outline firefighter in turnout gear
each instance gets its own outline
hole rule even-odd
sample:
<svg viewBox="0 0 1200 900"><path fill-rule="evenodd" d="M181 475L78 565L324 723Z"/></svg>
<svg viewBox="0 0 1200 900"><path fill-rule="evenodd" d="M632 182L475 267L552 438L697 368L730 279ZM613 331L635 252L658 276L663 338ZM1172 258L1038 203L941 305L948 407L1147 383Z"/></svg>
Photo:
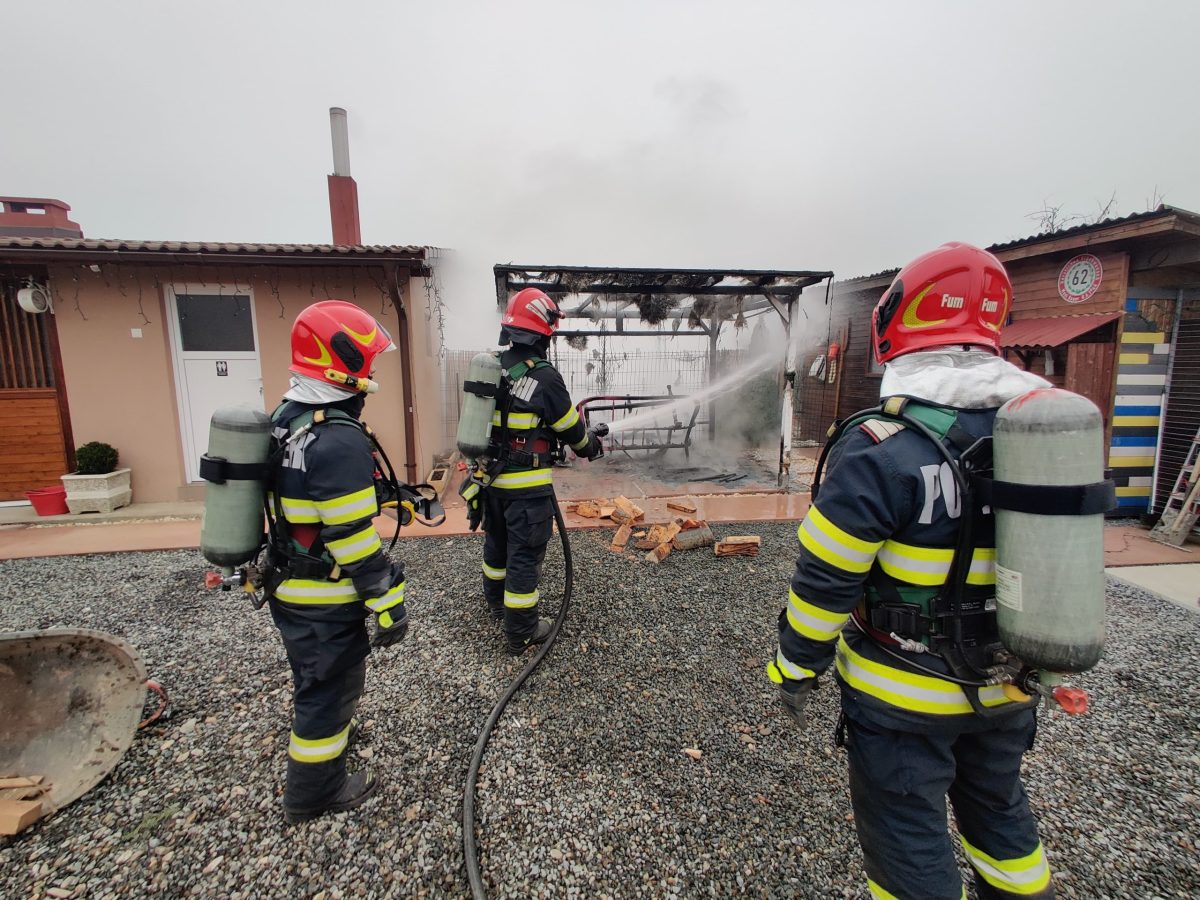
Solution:
<svg viewBox="0 0 1200 900"><path fill-rule="evenodd" d="M831 437L824 480L814 485L812 506L799 528L800 550L786 606L779 615L779 651L767 668L785 711L803 729L805 704L823 672L834 663L842 702L837 741L848 750L851 799L871 896L904 900L954 900L966 896L947 829L947 795L980 898L1053 897L1050 871L1020 777L1021 759L1034 740L1036 700L978 676L988 653L996 651L994 522L989 507L963 508L955 468L978 439L991 434L997 410L1005 401L1048 383L999 358L999 336L1011 306L1012 286L1000 262L988 252L963 244L947 244L913 261L900 272L873 312L872 331L875 359L886 366L880 389L884 411L853 416Z"/></svg>
<svg viewBox="0 0 1200 900"><path fill-rule="evenodd" d="M387 646L403 638L407 630L404 566L388 559L372 521L379 512L383 492L370 431L359 419L367 394L378 389L372 378L375 356L395 348L386 330L358 306L337 299L318 302L301 312L292 329L291 386L272 416L275 469L268 501L276 520L269 550L278 581L268 593L272 615L281 635L293 673L293 726L290 738L284 808L287 821L294 822L360 805L375 791L376 781L366 772L346 772L346 749L353 734L352 717L364 686L366 662L371 646L365 620L369 613L376 617L375 646Z"/></svg>
<svg viewBox="0 0 1200 900"><path fill-rule="evenodd" d="M552 461L560 454L560 442L571 446L577 455L593 460L603 452L598 437L586 430L559 372L545 359L551 338L562 315L556 302L540 290L526 287L510 299L502 324L500 343L511 345L499 355L503 374L492 424L492 442L488 456L495 461L485 486L473 480L462 489L472 516L480 518L485 534L483 553L483 592L492 616L503 623L508 651L515 655L546 640L551 623L538 617L540 572L553 527Z"/></svg>

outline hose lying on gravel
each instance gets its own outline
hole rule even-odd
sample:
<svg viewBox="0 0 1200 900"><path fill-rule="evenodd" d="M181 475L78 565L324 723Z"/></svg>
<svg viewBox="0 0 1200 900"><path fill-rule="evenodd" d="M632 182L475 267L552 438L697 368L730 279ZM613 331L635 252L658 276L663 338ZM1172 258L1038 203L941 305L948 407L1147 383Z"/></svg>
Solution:
<svg viewBox="0 0 1200 900"><path fill-rule="evenodd" d="M525 681L537 668L552 647L566 618L571 599L574 573L570 545L562 513L556 497L552 493L551 497L556 525L561 539L564 563L564 584L561 604L547 638L531 660L512 681L496 703L480 732L468 770L464 792L462 827L464 855L472 896L478 900L486 897L478 857L478 849L475 837L475 792L482 758L493 730L509 702Z"/></svg>

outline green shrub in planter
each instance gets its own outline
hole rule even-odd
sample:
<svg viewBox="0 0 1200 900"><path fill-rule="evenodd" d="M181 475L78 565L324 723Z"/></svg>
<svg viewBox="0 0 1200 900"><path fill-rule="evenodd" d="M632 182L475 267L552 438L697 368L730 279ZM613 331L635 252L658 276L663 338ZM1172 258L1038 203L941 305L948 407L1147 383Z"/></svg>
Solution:
<svg viewBox="0 0 1200 900"><path fill-rule="evenodd" d="M76 450L77 474L84 475L101 475L111 473L117 468L118 458L118 451L107 443L92 441L81 446Z"/></svg>

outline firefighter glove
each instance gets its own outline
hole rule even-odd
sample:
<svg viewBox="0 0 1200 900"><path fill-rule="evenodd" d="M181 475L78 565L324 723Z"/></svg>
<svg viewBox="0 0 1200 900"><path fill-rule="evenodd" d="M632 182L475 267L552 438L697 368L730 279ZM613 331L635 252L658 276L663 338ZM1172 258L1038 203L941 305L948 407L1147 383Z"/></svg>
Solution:
<svg viewBox="0 0 1200 900"><path fill-rule="evenodd" d="M407 608L404 603L405 583L405 571L402 563L392 563L388 588L379 598L367 602L368 608L375 612L377 626L372 645L376 647L385 647L398 642L404 638L408 630Z"/></svg>
<svg viewBox="0 0 1200 900"><path fill-rule="evenodd" d="M604 453L603 446L599 436L594 431L588 433L588 442L583 449L579 451L579 455L591 461L602 457Z"/></svg>
<svg viewBox="0 0 1200 900"><path fill-rule="evenodd" d="M806 721L804 711L810 695L817 687L817 678L808 678L798 681L785 679L780 686L780 700L785 712L796 724L802 730L806 729Z"/></svg>
<svg viewBox="0 0 1200 900"><path fill-rule="evenodd" d="M478 529L482 520L482 495L483 485L478 472L464 482L459 491L460 496L464 499L466 506L469 528L472 532Z"/></svg>
<svg viewBox="0 0 1200 900"><path fill-rule="evenodd" d="M377 626L372 646L378 648L388 647L404 639L408 631L408 620L407 611L405 605L401 604L377 615Z"/></svg>

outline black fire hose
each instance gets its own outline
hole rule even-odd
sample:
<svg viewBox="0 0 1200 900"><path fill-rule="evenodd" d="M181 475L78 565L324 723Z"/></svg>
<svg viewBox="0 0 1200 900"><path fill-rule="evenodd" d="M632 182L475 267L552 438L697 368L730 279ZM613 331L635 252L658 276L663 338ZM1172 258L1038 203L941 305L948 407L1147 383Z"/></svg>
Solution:
<svg viewBox="0 0 1200 900"><path fill-rule="evenodd" d="M469 767L464 792L462 826L464 855L472 896L477 900L482 900L486 897L478 857L478 848L475 837L475 791L482 758L493 730L509 702L525 681L538 667L555 641L568 612L572 595L573 569L571 550L562 513L555 495L551 495L553 510L562 545L565 572L562 601L547 638L530 661L510 684L494 706L479 735Z"/></svg>

